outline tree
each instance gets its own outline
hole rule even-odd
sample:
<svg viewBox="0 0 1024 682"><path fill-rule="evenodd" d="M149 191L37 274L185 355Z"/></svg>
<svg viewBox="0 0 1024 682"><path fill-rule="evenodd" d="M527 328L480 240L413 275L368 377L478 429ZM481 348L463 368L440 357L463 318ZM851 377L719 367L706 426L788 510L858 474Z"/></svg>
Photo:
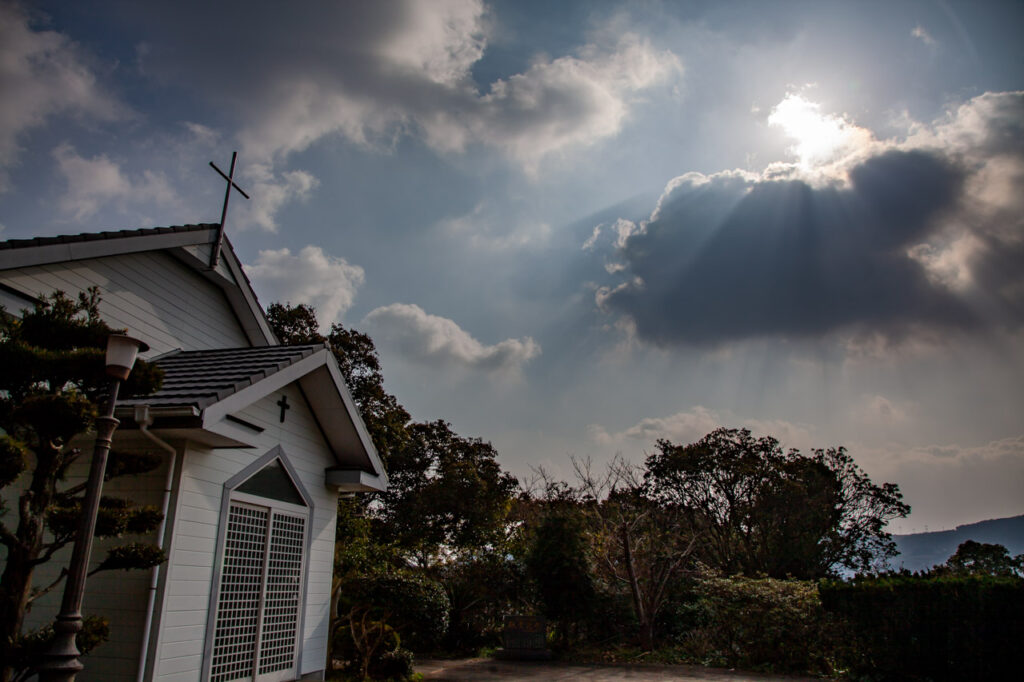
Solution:
<svg viewBox="0 0 1024 682"><path fill-rule="evenodd" d="M593 577L588 558L589 548L585 533L586 528L579 514L553 512L544 517L536 531L526 562L528 572L539 592L545 616L559 624L558 630L563 645L569 645L574 625L588 616L592 608L596 592Z"/></svg>
<svg viewBox="0 0 1024 682"><path fill-rule="evenodd" d="M389 476L389 490L364 504L364 511L376 520L374 534L378 543L395 544L428 565L441 550L478 548L497 539L517 485L516 479L501 470L494 447L481 439L460 437L445 420L411 424L409 414L384 387L380 359L370 336L335 323L326 337L320 335L314 307L303 304L297 305L274 303L268 307L268 320L280 340L285 343L327 343L333 352L374 443L382 457Z"/></svg>
<svg viewBox="0 0 1024 682"><path fill-rule="evenodd" d="M507 514L517 482L497 464L497 453L489 443L456 435L447 422L411 423L411 416L392 394L385 391L379 355L370 336L335 323L324 337L312 306L274 303L268 307L268 319L279 340L287 344L328 343L389 475L388 492L339 500L332 602L339 605L344 596L343 586L360 577L384 579L412 563L440 579L449 594L455 629L448 642L460 647L470 640L464 629L473 624L501 621L495 612L518 597L518 567L487 556L487 548L503 539ZM494 590L494 570L502 571L502 589ZM492 581L473 584L475 580L489 574ZM332 609L332 619L340 612L337 606Z"/></svg>
<svg viewBox="0 0 1024 682"><path fill-rule="evenodd" d="M393 453L408 445L410 436L407 429L411 416L394 396L384 389L382 368L373 341L369 336L355 330L349 330L338 324L333 324L327 339L333 351L370 435L386 466L390 463Z"/></svg>
<svg viewBox="0 0 1024 682"><path fill-rule="evenodd" d="M380 537L394 542L408 551L419 565L429 565L444 552L479 549L500 539L504 531L504 522L518 485L515 478L502 470L497 460L497 452L491 444L478 438L466 438L454 433L447 422L438 420L433 422L411 424L408 428L410 439L406 446L392 454L388 490L380 496L381 505L376 513L381 525Z"/></svg>
<svg viewBox="0 0 1024 682"><path fill-rule="evenodd" d="M525 568L515 555L507 551L503 546L501 550L466 552L434 568L431 573L444 588L450 603L449 630L444 643L446 651L454 653L476 653L482 646L496 646L504 626L504 617L511 613L522 613L524 607L530 604L530 591Z"/></svg>
<svg viewBox="0 0 1024 682"><path fill-rule="evenodd" d="M58 291L16 320L0 313L0 494L0 542L6 551L5 564L0 581L0 678L6 682L13 674L13 662L18 660L25 614L37 599L58 587L66 575L66 569L50 584L38 587L33 584L34 572L74 539L85 483L67 486L64 482L70 468L83 454L74 439L91 430L97 404L108 386L104 357L107 335L117 333L99 318L97 290L81 294L76 302ZM136 506L129 500L104 496L96 526L96 537L110 537L151 532L163 518L155 507ZM156 546L130 542L110 549L105 559L93 571L153 567L166 558ZM113 452L110 456L106 479L149 471L160 465L160 457ZM144 394L158 388L162 376L159 369L140 360L122 389L124 396ZM16 495L16 503L10 508L7 500Z"/></svg>
<svg viewBox="0 0 1024 682"><path fill-rule="evenodd" d="M267 309L267 319L278 340L284 345L299 345L326 342L326 338L319 333L319 324L316 318L315 309L311 306L304 304L293 306L289 303L283 304L274 301Z"/></svg>
<svg viewBox="0 0 1024 682"><path fill-rule="evenodd" d="M1011 557L1006 547L1000 544L981 543L971 540L967 540L959 545L955 553L951 555L942 568L951 573L959 575L1024 576L1024 554Z"/></svg>
<svg viewBox="0 0 1024 682"><path fill-rule="evenodd" d="M699 554L706 563L726 573L765 574L774 577L816 578L834 574L838 566L862 572L880 567L898 552L885 527L889 521L910 513L896 484L876 485L860 470L843 448L818 449L807 457L794 450L783 452L773 437L752 438L750 431L720 428L693 444L681 446L666 440L658 440L657 451L647 458L646 482L654 499L682 510L702 537Z"/></svg>
<svg viewBox="0 0 1024 682"><path fill-rule="evenodd" d="M646 650L653 650L657 620L668 599L670 585L680 574L691 557L697 540L694 529L679 506L652 496L641 469L617 457L609 466L605 475L601 477L592 474L589 462L573 460L584 505L594 523L594 544L598 566L610 585L626 586L637 622L640 644Z"/></svg>
<svg viewBox="0 0 1024 682"><path fill-rule="evenodd" d="M902 495L897 484L890 483L876 484L859 468L844 447L813 450L811 458L815 464L828 470L836 480L828 485L838 485L836 496L832 498L836 522L822 539L822 557L821 566L830 572L837 566L863 572L884 567L890 559L898 555L898 550L891 534L885 531L888 522L908 515L912 508L902 501ZM814 495L813 488L808 488L809 494Z"/></svg>
<svg viewBox="0 0 1024 682"><path fill-rule="evenodd" d="M657 620L670 596L670 587L687 567L695 546L696 538L686 516L675 506L663 503L649 495L642 470L621 458L614 459L603 473L594 473L590 461L572 458L577 481L575 486L553 480L542 469L537 472L541 482L544 505L555 515L574 515L585 520L591 558L598 583L609 593L627 594L636 621L638 639L645 650L653 650Z"/></svg>

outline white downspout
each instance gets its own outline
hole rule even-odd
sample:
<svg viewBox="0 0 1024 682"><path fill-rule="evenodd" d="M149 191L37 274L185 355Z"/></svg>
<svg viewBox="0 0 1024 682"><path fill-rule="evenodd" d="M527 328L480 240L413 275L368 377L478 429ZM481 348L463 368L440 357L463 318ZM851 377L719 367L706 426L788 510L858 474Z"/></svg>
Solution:
<svg viewBox="0 0 1024 682"><path fill-rule="evenodd" d="M134 420L138 425L141 433L147 438L170 454L170 459L162 497L161 509L162 519L158 530L157 541L157 546L163 550L165 533L171 493L176 466L177 452L174 447L159 438L147 429L154 421L148 405L139 405L134 408ZM159 577L160 565L152 568L147 603L137 677L137 682L145 682L145 677L150 637L154 614L155 600Z"/></svg>

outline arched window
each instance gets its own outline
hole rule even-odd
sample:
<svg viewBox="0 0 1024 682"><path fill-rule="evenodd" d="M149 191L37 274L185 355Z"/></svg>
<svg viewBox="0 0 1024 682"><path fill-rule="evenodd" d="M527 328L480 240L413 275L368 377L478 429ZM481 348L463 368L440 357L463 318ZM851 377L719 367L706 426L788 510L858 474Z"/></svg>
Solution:
<svg viewBox="0 0 1024 682"><path fill-rule="evenodd" d="M296 679L301 650L303 605L305 600L305 568L309 551L309 522L312 515L312 500L303 487L279 445L225 483L218 537L214 587L205 650L207 677L211 682L232 682L236 680L271 682Z"/></svg>

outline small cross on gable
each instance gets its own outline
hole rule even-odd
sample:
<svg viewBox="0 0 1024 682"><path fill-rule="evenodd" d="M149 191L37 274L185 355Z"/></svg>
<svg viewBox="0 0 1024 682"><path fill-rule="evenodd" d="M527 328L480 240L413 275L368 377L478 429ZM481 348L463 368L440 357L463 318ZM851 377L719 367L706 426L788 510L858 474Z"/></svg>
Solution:
<svg viewBox="0 0 1024 682"><path fill-rule="evenodd" d="M282 423L285 421L286 411L291 408L287 401L287 395L282 395L281 399L276 403L280 408L280 422Z"/></svg>

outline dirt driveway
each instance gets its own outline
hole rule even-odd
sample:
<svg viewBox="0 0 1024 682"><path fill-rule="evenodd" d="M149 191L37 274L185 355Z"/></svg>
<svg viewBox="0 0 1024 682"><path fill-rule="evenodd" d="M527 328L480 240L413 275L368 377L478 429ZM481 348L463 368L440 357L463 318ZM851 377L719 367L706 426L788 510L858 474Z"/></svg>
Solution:
<svg viewBox="0 0 1024 682"><path fill-rule="evenodd" d="M501 680L571 681L617 682L627 680L631 682L650 682L672 680L683 682L819 682L814 678L758 674L706 668L698 666L632 666L564 665L550 662L502 661L490 659L465 659L461 660L418 660L414 669L423 675L426 680L440 680L486 682Z"/></svg>

